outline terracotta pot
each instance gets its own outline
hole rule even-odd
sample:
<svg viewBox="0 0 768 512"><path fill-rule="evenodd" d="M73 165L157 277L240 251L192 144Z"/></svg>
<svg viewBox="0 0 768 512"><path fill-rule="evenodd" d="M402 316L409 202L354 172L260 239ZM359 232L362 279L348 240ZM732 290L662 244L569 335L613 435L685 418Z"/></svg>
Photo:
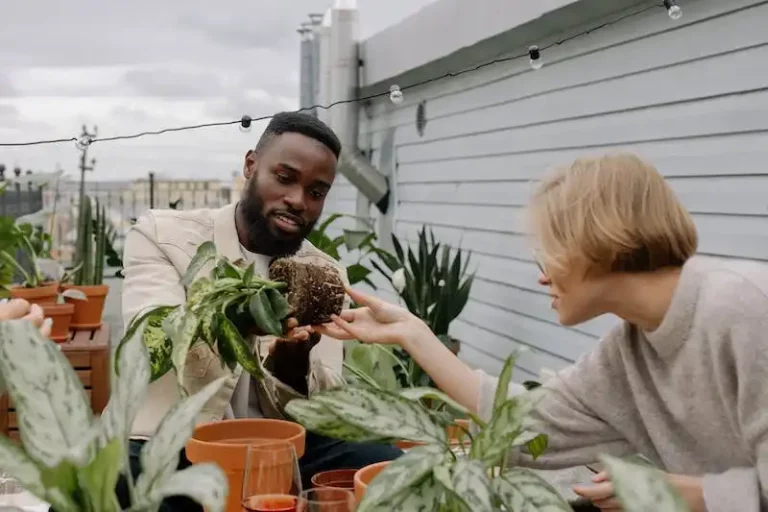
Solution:
<svg viewBox="0 0 768 512"><path fill-rule="evenodd" d="M358 504L359 504L364 495L368 485L391 461L385 461L366 466L355 473L354 478L354 488L355 498Z"/></svg>
<svg viewBox="0 0 768 512"><path fill-rule="evenodd" d="M101 326L103 313L105 302L109 289L109 285L75 286L77 285L63 285L61 289L65 291L71 289L78 290L84 293L88 299L87 301L74 299L65 297L65 302L74 304L75 310L72 320L71 328L77 330L90 330L97 329Z"/></svg>
<svg viewBox="0 0 768 512"><path fill-rule="evenodd" d="M70 334L70 326L72 317L75 309L74 305L65 303L63 304L42 304L45 317L52 318L52 325L50 339L58 343L66 342L69 338Z"/></svg>
<svg viewBox="0 0 768 512"><path fill-rule="evenodd" d="M458 446L460 437L463 433L459 425L464 427L465 429L469 430L469 420L465 419L458 419L453 421L455 421L456 425L451 425L447 427L446 431L449 441L452 446ZM423 445L425 443L403 440L395 442L395 445L402 450L407 450L419 445Z"/></svg>
<svg viewBox="0 0 768 512"><path fill-rule="evenodd" d="M10 293L13 298L18 298L27 300L31 304L36 304L40 305L47 304L56 304L58 296L59 284L58 282L46 282L41 286L32 288L28 288L21 286L14 286L10 288Z"/></svg>
<svg viewBox="0 0 768 512"><path fill-rule="evenodd" d="M286 421L260 418L256 419L227 420L199 425L186 445L186 457L193 463L212 462L220 466L227 476L229 488L226 508L227 512L242 512L242 491L246 454L249 445L267 444L272 441L281 440L293 444L298 458L304 454L306 430L301 425Z"/></svg>
<svg viewBox="0 0 768 512"><path fill-rule="evenodd" d="M348 490L350 491L354 490L354 475L359 470L353 469L341 469L337 470L325 471L316 474L311 478L312 488L328 488Z"/></svg>

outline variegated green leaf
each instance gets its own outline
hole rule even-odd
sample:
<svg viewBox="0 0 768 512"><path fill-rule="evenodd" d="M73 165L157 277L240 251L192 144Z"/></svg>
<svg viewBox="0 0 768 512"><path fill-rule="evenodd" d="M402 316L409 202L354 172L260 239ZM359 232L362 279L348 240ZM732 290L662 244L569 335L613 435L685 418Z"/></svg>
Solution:
<svg viewBox="0 0 768 512"><path fill-rule="evenodd" d="M83 428L87 428L93 422L93 414L81 382L69 361L57 345L44 338L31 322L24 320L0 321L0 373L4 376L10 396L15 404L21 439L29 457L38 464L52 467L60 463L79 442Z"/></svg>
<svg viewBox="0 0 768 512"><path fill-rule="evenodd" d="M158 504L165 498L172 496L186 496L200 504L209 512L224 512L228 490L228 481L226 476L219 466L211 463L200 463L169 475L154 486L154 492L146 498L152 504Z"/></svg>
<svg viewBox="0 0 768 512"><path fill-rule="evenodd" d="M44 490L42 484L42 480L41 472L32 460L14 443L5 437L0 435L0 474L8 474L14 478L27 490L37 496L43 496Z"/></svg>
<svg viewBox="0 0 768 512"><path fill-rule="evenodd" d="M493 405L493 410L497 411L508 398L508 392L513 370L517 357L516 355L511 355L506 360L498 379L498 383L495 394Z"/></svg>
<svg viewBox="0 0 768 512"><path fill-rule="evenodd" d="M475 436L472 444L470 456L474 459L481 460L488 465L497 464L504 454L511 446L516 437L521 433L523 417L519 412L519 404L517 399L509 399L493 414L492 420Z"/></svg>
<svg viewBox="0 0 768 512"><path fill-rule="evenodd" d="M166 364L165 368L152 368L152 376L156 375L153 380L158 378L171 369L171 360L170 356L172 348L171 342L165 338L162 328L162 323L165 317L181 306L156 306L135 315L126 328L125 333L115 351L114 362L116 375L120 375L120 369L119 364L121 360L120 354L125 344L137 334L142 332L141 336L150 356L150 364L154 363L152 354L158 354L155 358L160 361L159 365Z"/></svg>
<svg viewBox="0 0 768 512"><path fill-rule="evenodd" d="M192 312L183 307L178 309L178 316L169 316L163 325L163 329L167 336L171 339L173 346L171 357L174 368L176 372L178 385L183 391L184 387L184 371L189 350L194 341L200 325L200 318Z"/></svg>
<svg viewBox="0 0 768 512"><path fill-rule="evenodd" d="M684 501L670 483L665 473L657 469L642 465L633 464L619 458L605 455L600 458L608 473L616 495L621 503L624 511L629 512L688 512L689 509Z"/></svg>
<svg viewBox="0 0 768 512"><path fill-rule="evenodd" d="M210 241L206 241L198 247L195 255L190 262L186 271L181 280L181 283L185 286L190 285L196 276L205 265L216 257L216 248L214 243Z"/></svg>
<svg viewBox="0 0 768 512"><path fill-rule="evenodd" d="M430 475L433 467L440 464L450 455L444 447L437 445L426 445L416 447L405 454L389 463L383 471L376 476L368 486L358 508L358 512L365 512L373 510L394 496L404 491L416 483L423 480Z"/></svg>
<svg viewBox="0 0 768 512"><path fill-rule="evenodd" d="M445 429L434 422L425 407L408 399L378 389L348 387L330 390L314 394L312 399L323 404L334 412L343 421L382 437L391 437L415 441L446 444L447 440Z"/></svg>
<svg viewBox="0 0 768 512"><path fill-rule="evenodd" d="M464 458L460 458L453 467L452 476L453 493L459 498L474 512L493 512L493 501L490 481L484 465L480 461Z"/></svg>
<svg viewBox="0 0 768 512"><path fill-rule="evenodd" d="M441 510L440 505L443 498L444 491L431 475L429 475L416 484L409 487L398 494L389 497L381 503L368 509L371 512L437 512Z"/></svg>
<svg viewBox="0 0 768 512"><path fill-rule="evenodd" d="M520 512L572 512L572 508L560 494L545 480L528 469L515 468L506 471L492 480L492 488L497 499L506 510Z"/></svg>
<svg viewBox="0 0 768 512"><path fill-rule="evenodd" d="M136 483L136 491L138 495L150 495L156 491L155 487L177 468L180 452L193 431L195 423L195 418L203 407L219 390L229 377L224 376L209 384L195 394L181 400L175 404L163 419L154 435L143 447L141 453L141 462L143 470Z"/></svg>
<svg viewBox="0 0 768 512"><path fill-rule="evenodd" d="M424 399L428 399L440 401L455 411L463 415L470 414L469 410L450 397L446 394L434 388L428 387L414 387L412 388L405 388L400 391L399 395L413 401L419 402Z"/></svg>
<svg viewBox="0 0 768 512"><path fill-rule="evenodd" d="M116 498L115 490L121 469L125 446L124 438L115 438L100 450L92 462L85 467L79 470L79 482L89 491L85 493L91 504L91 510L103 512L120 512L120 505Z"/></svg>
<svg viewBox="0 0 768 512"><path fill-rule="evenodd" d="M319 402L303 399L294 399L289 402L285 409L289 415L308 430L315 433L336 439L352 442L377 441L382 441L386 439L370 433L363 429L343 422L328 408Z"/></svg>
<svg viewBox="0 0 768 512"><path fill-rule="evenodd" d="M187 299L186 306L191 310L193 310L199 306L203 305L206 295L213 291L213 282L208 277L199 277L192 282L187 289Z"/></svg>

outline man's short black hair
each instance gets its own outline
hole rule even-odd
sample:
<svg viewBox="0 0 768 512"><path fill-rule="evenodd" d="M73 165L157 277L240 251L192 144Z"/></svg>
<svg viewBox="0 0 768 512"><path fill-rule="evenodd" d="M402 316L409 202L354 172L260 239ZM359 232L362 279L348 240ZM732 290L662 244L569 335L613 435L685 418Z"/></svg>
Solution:
<svg viewBox="0 0 768 512"><path fill-rule="evenodd" d="M287 132L299 133L306 136L314 139L320 142L331 150L338 160L341 150L341 144L335 133L324 123L317 118L306 113L294 112L282 112L273 116L269 124L262 135L255 149L256 153L264 149L273 138Z"/></svg>

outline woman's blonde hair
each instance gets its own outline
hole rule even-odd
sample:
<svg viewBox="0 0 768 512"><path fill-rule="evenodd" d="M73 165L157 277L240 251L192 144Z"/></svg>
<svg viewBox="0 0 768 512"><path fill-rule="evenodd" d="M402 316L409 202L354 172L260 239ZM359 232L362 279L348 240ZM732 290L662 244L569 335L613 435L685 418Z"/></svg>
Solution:
<svg viewBox="0 0 768 512"><path fill-rule="evenodd" d="M696 228L690 215L654 166L634 155L621 153L591 158L580 158L567 167L560 168L543 180L532 198L528 211L531 231L537 248L537 256L548 272L566 272L574 261L583 261L591 268L598 268L605 271L646 272L669 266L680 266L696 252L698 240Z"/></svg>

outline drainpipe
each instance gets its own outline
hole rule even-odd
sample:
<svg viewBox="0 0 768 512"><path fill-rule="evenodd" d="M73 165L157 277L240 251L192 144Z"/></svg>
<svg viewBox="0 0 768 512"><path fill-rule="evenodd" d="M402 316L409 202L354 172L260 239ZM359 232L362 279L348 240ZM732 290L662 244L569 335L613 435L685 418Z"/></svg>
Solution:
<svg viewBox="0 0 768 512"><path fill-rule="evenodd" d="M330 48L331 22L331 9L328 9L323 16L320 25L315 28L315 37L318 43L319 58L317 68L317 94L316 103L322 105L327 105L331 102L330 81L330 63L331 59ZM330 125L329 111L325 109L317 109L317 117L326 124Z"/></svg>
<svg viewBox="0 0 768 512"><path fill-rule="evenodd" d="M300 48L300 92L299 105L300 109L307 109L314 104L312 81L313 77L313 64L312 60L313 54L312 48L313 44L313 30L304 24L302 24L301 28L296 31L301 35ZM305 113L312 115L317 115L314 110L306 110Z"/></svg>
<svg viewBox="0 0 768 512"><path fill-rule="evenodd" d="M359 78L358 35L359 13L353 0L337 0L330 14L329 61L322 61L323 70L330 71L326 82L321 80L321 87L327 87L330 97L327 103L356 98L359 88ZM341 140L342 148L339 164L339 170L361 193L383 213L387 211L389 203L389 186L387 178L372 165L360 151L357 146L359 103L345 103L334 106L327 111L327 122Z"/></svg>

